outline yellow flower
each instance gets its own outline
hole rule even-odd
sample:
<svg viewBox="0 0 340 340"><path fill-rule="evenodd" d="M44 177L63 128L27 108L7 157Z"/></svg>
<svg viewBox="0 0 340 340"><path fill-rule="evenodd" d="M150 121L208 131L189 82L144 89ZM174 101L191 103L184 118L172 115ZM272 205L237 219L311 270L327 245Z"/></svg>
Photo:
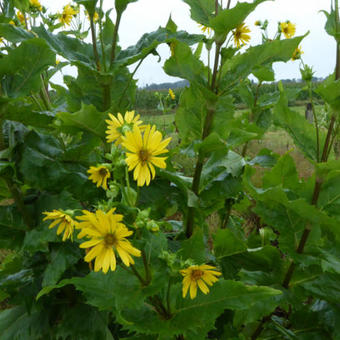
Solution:
<svg viewBox="0 0 340 340"><path fill-rule="evenodd" d="M106 120L106 122L108 125L108 129L106 132L107 136L106 137L108 143L113 142L117 145L121 144L123 135L124 136L127 131L132 131L135 126L139 126L142 122L139 115L134 116L135 111L127 111L123 117L119 112L117 117L113 116L110 112L109 115L110 119Z"/></svg>
<svg viewBox="0 0 340 340"><path fill-rule="evenodd" d="M246 34L251 32L249 28L244 24L246 23L243 23L236 27L236 29L232 32L234 37L234 42L238 49L239 48L241 47L241 44L245 44L249 42L251 37L250 36L249 34Z"/></svg>
<svg viewBox="0 0 340 340"><path fill-rule="evenodd" d="M199 27L203 33L207 33L209 36L211 32L211 28L203 25L202 24L198 24Z"/></svg>
<svg viewBox="0 0 340 340"><path fill-rule="evenodd" d="M256 20L254 24L256 26L261 26L262 24L260 20Z"/></svg>
<svg viewBox="0 0 340 340"><path fill-rule="evenodd" d="M172 89L169 89L169 94L172 100L176 100L174 99L176 98L174 93Z"/></svg>
<svg viewBox="0 0 340 340"><path fill-rule="evenodd" d="M59 20L64 26L66 25L70 25L72 20L73 16L77 14L78 12L68 4L69 5L64 6L63 11L60 15L59 13Z"/></svg>
<svg viewBox="0 0 340 340"><path fill-rule="evenodd" d="M166 148L172 138L168 138L162 141L162 134L158 131L156 131L156 127L154 126L147 125L143 135L137 125L134 127L133 131L127 132L123 139L122 145L128 150L131 151L126 153L127 157L126 162L129 168L127 169L131 172L134 168L134 180L137 180L137 186L149 185L151 178L155 178L155 170L154 166L161 168L166 168L165 159L168 157L156 157L169 151Z"/></svg>
<svg viewBox="0 0 340 340"><path fill-rule="evenodd" d="M16 15L21 24L24 24L25 22L25 17L23 13L19 11L18 11Z"/></svg>
<svg viewBox="0 0 340 340"><path fill-rule="evenodd" d="M59 226L57 230L57 235L62 234L60 233L64 232L62 240L65 241L65 240L70 238L71 240L73 239L73 235L74 227L76 226L77 222L73 220L71 216L64 212L60 210L54 210L51 212L42 212L47 216L43 218L43 222L49 219L55 220L50 224L49 229L50 229L59 224Z"/></svg>
<svg viewBox="0 0 340 340"><path fill-rule="evenodd" d="M296 28L295 24L294 24L289 21L281 23L280 22L280 27L281 31L287 39L292 38L295 34Z"/></svg>
<svg viewBox="0 0 340 340"><path fill-rule="evenodd" d="M116 251L123 262L127 267L134 263L132 256L141 256L140 250L134 248L126 238L127 237L133 234L133 232L128 230L126 226L122 223L123 215L115 214L113 209L107 213L100 210L98 210L94 213L83 211L84 215L76 218L84 222L79 223L79 226L82 230L78 237L85 235L91 239L85 242L80 245L80 248L92 248L83 259L87 262L91 262L95 257L95 263L94 270L98 271L102 269L103 273L108 273L109 267L113 272L116 268L116 257L115 253Z"/></svg>
<svg viewBox="0 0 340 340"><path fill-rule="evenodd" d="M13 25L14 26L15 26L15 22L12 20L8 22L10 23L9 24Z"/></svg>
<svg viewBox="0 0 340 340"><path fill-rule="evenodd" d="M32 6L36 8L40 11L42 11L42 6L39 1L40 0L29 0L29 1L31 5Z"/></svg>
<svg viewBox="0 0 340 340"><path fill-rule="evenodd" d="M106 191L107 189L107 181L111 176L110 171L104 166L99 166L97 167L91 166L89 170L87 172L90 174L89 179L94 183L98 186L96 187L102 186Z"/></svg>
<svg viewBox="0 0 340 340"><path fill-rule="evenodd" d="M291 60L295 61L296 60L300 59L302 54L304 53L301 48L300 46L296 48L293 53Z"/></svg>
<svg viewBox="0 0 340 340"><path fill-rule="evenodd" d="M4 38L2 37L0 37L0 44L4 43Z"/></svg>
<svg viewBox="0 0 340 340"><path fill-rule="evenodd" d="M60 62L60 59L58 57L56 60L56 65L58 66Z"/></svg>
<svg viewBox="0 0 340 340"><path fill-rule="evenodd" d="M190 287L190 298L193 299L197 296L197 285L201 291L206 295L209 291L208 285L213 286L211 285L219 280L216 276L220 276L221 274L220 272L216 271L216 267L205 265L195 265L191 266L186 269L180 271L184 277L182 283L183 287L182 288L182 294L184 299Z"/></svg>

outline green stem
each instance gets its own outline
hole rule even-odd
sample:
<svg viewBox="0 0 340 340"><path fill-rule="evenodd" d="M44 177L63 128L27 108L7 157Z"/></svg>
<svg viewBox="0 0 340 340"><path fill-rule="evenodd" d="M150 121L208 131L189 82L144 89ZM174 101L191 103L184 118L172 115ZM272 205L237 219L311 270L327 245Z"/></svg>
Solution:
<svg viewBox="0 0 340 340"><path fill-rule="evenodd" d="M143 262L145 273L145 285L149 285L152 279L150 268L150 267L147 260L146 255L144 250L142 250L142 256Z"/></svg>
<svg viewBox="0 0 340 340"><path fill-rule="evenodd" d="M146 286L147 285L145 281L139 273L133 264L130 265L130 266L133 273L138 279L141 282L142 286Z"/></svg>
<svg viewBox="0 0 340 340"><path fill-rule="evenodd" d="M93 15L90 15L90 27L92 40L93 52L95 60L97 71L100 71L101 69L100 64L100 60L97 47L97 42L95 28L94 22Z"/></svg>
<svg viewBox="0 0 340 340"><path fill-rule="evenodd" d="M41 75L41 86L40 93L39 93L42 100L47 110L51 110L51 105L50 101L45 85L44 81Z"/></svg>
<svg viewBox="0 0 340 340"><path fill-rule="evenodd" d="M103 28L102 19L102 15L100 15L99 20L99 26L100 36L100 40L102 55L102 63L104 70L104 72L107 72L106 57L104 42L103 37ZM100 12L102 12L103 2L103 0L100 0Z"/></svg>
<svg viewBox="0 0 340 340"><path fill-rule="evenodd" d="M172 280L170 277L168 284L166 299L167 306L167 310L170 315L171 313L171 309L170 296L172 281Z"/></svg>
<svg viewBox="0 0 340 340"><path fill-rule="evenodd" d="M316 133L316 140L317 146L316 144L317 150L317 162L321 161L320 160L320 143L319 128L318 121L315 109L314 101L313 100L312 88L312 84L310 81L308 85L309 89L309 93L310 101L312 108L313 115L315 127Z"/></svg>
<svg viewBox="0 0 340 340"><path fill-rule="evenodd" d="M122 15L122 13L118 11L116 21L113 34L112 46L111 53L110 68L112 68L116 56L115 55L117 45L118 31Z"/></svg>

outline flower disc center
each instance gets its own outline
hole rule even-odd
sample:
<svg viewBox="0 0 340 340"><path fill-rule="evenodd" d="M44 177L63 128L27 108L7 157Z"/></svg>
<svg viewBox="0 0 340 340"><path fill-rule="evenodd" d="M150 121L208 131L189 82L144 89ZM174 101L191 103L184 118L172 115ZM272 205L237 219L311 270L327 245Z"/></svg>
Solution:
<svg viewBox="0 0 340 340"><path fill-rule="evenodd" d="M109 247L113 246L116 242L116 237L112 234L107 234L104 239L105 245Z"/></svg>
<svg viewBox="0 0 340 340"><path fill-rule="evenodd" d="M204 272L201 270L200 270L196 269L198 270L193 270L191 274L191 276L192 280L198 281L196 280L198 280L203 276Z"/></svg>
<svg viewBox="0 0 340 340"><path fill-rule="evenodd" d="M107 176L108 172L106 168L101 168L99 171L100 176L103 177Z"/></svg>
<svg viewBox="0 0 340 340"><path fill-rule="evenodd" d="M139 157L142 162L146 162L148 160L149 156L149 154L147 150L142 149L142 150L139 151Z"/></svg>

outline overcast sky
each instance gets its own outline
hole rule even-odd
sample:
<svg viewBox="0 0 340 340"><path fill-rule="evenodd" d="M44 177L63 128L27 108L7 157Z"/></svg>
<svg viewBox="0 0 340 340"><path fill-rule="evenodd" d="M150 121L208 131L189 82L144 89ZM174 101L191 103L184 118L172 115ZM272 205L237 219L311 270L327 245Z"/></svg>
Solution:
<svg viewBox="0 0 340 340"><path fill-rule="evenodd" d="M324 10L329 11L331 0L276 0L265 2L257 7L256 11L247 18L246 23L252 31L251 45L260 43L261 35L260 30L254 26L255 20L269 20L269 31L273 36L276 31L278 21L284 21L289 20L297 25L296 35L302 35L310 30L310 34L302 41L303 58L304 62L312 66L317 77L323 77L333 72L335 64L335 44L332 38L327 35L324 30L325 20L325 15L319 11ZM195 22L190 19L190 7L181 0L140 0L129 5L123 16L119 32L120 36L120 44L125 48L136 43L144 33L154 31L160 26L165 26L170 14L180 30L185 30L191 33L201 33ZM158 58L153 56L148 56L135 77L139 79L139 87L147 84L178 80L179 79L167 76L161 66L169 55L169 47L161 46L158 50L162 57L162 61L157 64ZM300 78L299 61L284 63L277 63L274 67L277 79ZM53 11L61 11L63 6L70 2L65 0L41 0L42 4ZM113 0L104 0L104 7L113 6ZM236 5L236 0L232 0L232 5Z"/></svg>

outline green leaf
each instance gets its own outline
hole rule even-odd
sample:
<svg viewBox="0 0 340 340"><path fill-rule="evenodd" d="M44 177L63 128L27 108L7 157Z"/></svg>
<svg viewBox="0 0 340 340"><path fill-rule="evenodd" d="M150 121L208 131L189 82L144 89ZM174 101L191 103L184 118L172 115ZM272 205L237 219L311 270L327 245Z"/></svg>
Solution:
<svg viewBox="0 0 340 340"><path fill-rule="evenodd" d="M200 84L204 86L207 82L207 69L205 65L199 59L195 57L192 51L188 45L180 41L172 41L171 46L172 56L165 62L164 67L165 72L169 75L186 79L192 83L196 83Z"/></svg>
<svg viewBox="0 0 340 340"><path fill-rule="evenodd" d="M82 104L81 110L73 113L63 112L58 113L57 116L62 121L64 126L74 127L81 130L87 131L100 138L105 141L105 134L106 126L105 119L109 119L106 112L98 112L96 108L92 105L88 105Z"/></svg>
<svg viewBox="0 0 340 340"><path fill-rule="evenodd" d="M248 15L261 3L268 0L254 0L253 3L238 2L235 7L229 9L225 9L219 12L215 17L211 18L208 26L213 28L216 34L226 37L228 33L239 25L243 23Z"/></svg>
<svg viewBox="0 0 340 340"><path fill-rule="evenodd" d="M214 236L214 252L217 259L230 256L244 252L248 249L246 243L233 233L233 231L229 229L219 229Z"/></svg>
<svg viewBox="0 0 340 340"><path fill-rule="evenodd" d="M55 65L55 55L51 50L43 39L35 38L23 41L19 47L9 51L8 55L4 56L0 61L0 76L2 79L2 89L4 94L9 97L17 97L29 95L33 92L37 92L41 87L41 80L40 75L50 65Z"/></svg>
<svg viewBox="0 0 340 340"><path fill-rule="evenodd" d="M34 38L34 35L26 30L23 29L10 24L2 23L0 23L0 36L13 43L19 43L25 40Z"/></svg>
<svg viewBox="0 0 340 340"><path fill-rule="evenodd" d="M257 68L252 72L255 77L260 81L262 82L265 81L274 81L275 79L275 75L272 65L265 65Z"/></svg>
<svg viewBox="0 0 340 340"><path fill-rule="evenodd" d="M90 16L93 16L95 12L97 2L99 1L97 0L74 0L76 3L81 4L85 7Z"/></svg>
<svg viewBox="0 0 340 340"><path fill-rule="evenodd" d="M329 35L334 37L336 41L340 42L340 32L338 33L337 33L336 14L335 10L333 8L329 14L326 10L321 10L326 16L327 20L325 25L325 29L326 31Z"/></svg>
<svg viewBox="0 0 340 340"><path fill-rule="evenodd" d="M191 18L201 24L207 26L209 26L209 19L213 17L215 10L215 0L184 0L184 2L188 4L190 7Z"/></svg>
<svg viewBox="0 0 340 340"><path fill-rule="evenodd" d="M331 106L334 111L339 112L340 108L340 79L336 80L335 79L335 75L333 74L327 78L319 85L315 91L317 93Z"/></svg>
<svg viewBox="0 0 340 340"><path fill-rule="evenodd" d="M169 320L161 320L149 306L145 306L139 310L121 310L118 320L126 326L129 330L144 334L156 334L168 336L182 334L186 335L192 332L199 333L202 338L213 328L217 317L226 309L237 310L245 310L250 308L256 303L272 296L281 295L280 291L267 287L247 286L240 282L228 281L221 279L212 286L210 291L206 296L199 291L197 297L192 301L188 296L183 300L181 285L176 285L172 287L173 295L177 297L172 308L172 318Z"/></svg>
<svg viewBox="0 0 340 340"><path fill-rule="evenodd" d="M181 256L184 260L188 259L192 259L193 260L198 264L202 264L206 262L206 246L204 238L204 234L202 228L196 228L192 236L187 240L183 241L181 245L181 249L178 251L178 255Z"/></svg>
<svg viewBox="0 0 340 340"><path fill-rule="evenodd" d="M82 257L80 249L76 245L72 243L63 243L63 244L52 250L50 254L51 259L45 270L43 277L42 286L43 287L51 285L56 284L62 276L66 269L67 269L78 261Z"/></svg>
<svg viewBox="0 0 340 340"><path fill-rule="evenodd" d="M122 14L130 3L136 2L138 0L115 0L115 7L118 14Z"/></svg>
<svg viewBox="0 0 340 340"><path fill-rule="evenodd" d="M290 39L269 41L261 45L250 47L243 54L239 53L234 56L223 64L221 74L221 89L228 90L237 85L241 79L246 78L256 68L280 61L285 62L290 60L294 51L306 35ZM245 5L247 3L241 3Z"/></svg>
<svg viewBox="0 0 340 340"><path fill-rule="evenodd" d="M275 124L285 129L293 139L295 143L299 148L309 159L313 160L317 160L317 148L315 128L301 115L297 112L291 110L288 106L288 99L285 93L281 92L280 99L274 108L274 120ZM321 133L321 140L320 145L322 145L323 136Z"/></svg>

